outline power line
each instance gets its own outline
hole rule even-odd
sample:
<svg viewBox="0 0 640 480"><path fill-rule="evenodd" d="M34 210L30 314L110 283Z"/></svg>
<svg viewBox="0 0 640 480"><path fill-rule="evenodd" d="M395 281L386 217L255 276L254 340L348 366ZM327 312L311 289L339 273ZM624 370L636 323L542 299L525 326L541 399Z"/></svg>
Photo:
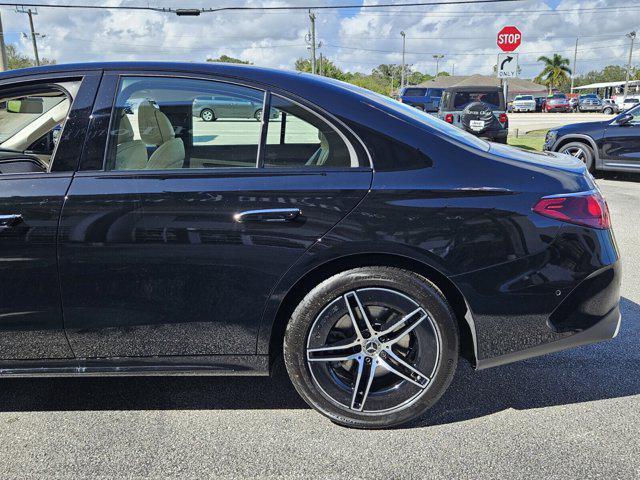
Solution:
<svg viewBox="0 0 640 480"><path fill-rule="evenodd" d="M185 16L197 16L203 13L213 13L229 11L280 11L303 10L331 10L408 7L454 5L469 5L499 3L510 3L521 2L526 0L447 0L439 2L423 2L425 1L379 4L358 4L316 5L276 6L233 6L210 8L180 8L141 6L116 6L81 4L52 4L36 2L26 3L0 2L0 6L22 7L29 8L63 8L105 10L133 10L154 11L164 13L174 13Z"/></svg>

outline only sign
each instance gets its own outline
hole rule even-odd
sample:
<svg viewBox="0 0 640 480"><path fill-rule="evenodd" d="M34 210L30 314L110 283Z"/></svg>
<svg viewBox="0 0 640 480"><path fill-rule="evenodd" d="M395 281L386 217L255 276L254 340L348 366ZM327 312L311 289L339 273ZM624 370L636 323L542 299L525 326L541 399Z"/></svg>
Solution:
<svg viewBox="0 0 640 480"><path fill-rule="evenodd" d="M520 46L522 38L522 34L518 28L514 26L507 26L502 28L499 32L497 36L497 45L505 52L511 52L515 50Z"/></svg>

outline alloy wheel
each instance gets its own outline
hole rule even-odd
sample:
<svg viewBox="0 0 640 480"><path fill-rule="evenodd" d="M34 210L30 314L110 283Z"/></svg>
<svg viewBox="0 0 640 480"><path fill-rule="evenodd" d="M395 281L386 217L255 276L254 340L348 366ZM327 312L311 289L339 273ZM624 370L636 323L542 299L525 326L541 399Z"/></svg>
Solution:
<svg viewBox="0 0 640 480"><path fill-rule="evenodd" d="M566 149L561 153L563 153L573 156L579 159L584 162L586 162L586 153L584 149L576 146L577 147L570 147Z"/></svg>
<svg viewBox="0 0 640 480"><path fill-rule="evenodd" d="M208 122L212 121L214 117L214 114L211 110L207 109L206 109L201 112L201 117L204 121Z"/></svg>
<svg viewBox="0 0 640 480"><path fill-rule="evenodd" d="M307 365L314 382L329 400L344 409L365 414L375 414L398 411L408 407L415 402L428 390L440 364L441 352L441 336L437 326L427 311L405 294L389 289L376 287L352 290L331 301L316 318L308 334L306 355Z"/></svg>

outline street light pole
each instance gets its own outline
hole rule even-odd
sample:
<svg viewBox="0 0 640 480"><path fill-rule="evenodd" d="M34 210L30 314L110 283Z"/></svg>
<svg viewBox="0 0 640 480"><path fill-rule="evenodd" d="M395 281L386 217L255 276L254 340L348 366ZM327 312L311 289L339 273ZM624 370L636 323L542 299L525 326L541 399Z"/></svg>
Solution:
<svg viewBox="0 0 640 480"><path fill-rule="evenodd" d="M443 58L444 58L444 54L434 54L433 57L436 61L436 77L438 76L439 72L439 60Z"/></svg>
<svg viewBox="0 0 640 480"><path fill-rule="evenodd" d="M630 47L625 81L623 98L626 99L628 92L628 85L630 73L632 58L634 43L636 35L636 31L632 31L626 35L630 40Z"/></svg>
<svg viewBox="0 0 640 480"><path fill-rule="evenodd" d="M400 34L401 34L403 43L402 48L402 59L401 74L400 91L405 85L405 51L406 39L406 35L404 31L401 31Z"/></svg>
<svg viewBox="0 0 640 480"><path fill-rule="evenodd" d="M573 62L573 68L571 74L571 93L573 93L574 89L574 79L576 72L577 51L579 38L577 36L576 38Z"/></svg>

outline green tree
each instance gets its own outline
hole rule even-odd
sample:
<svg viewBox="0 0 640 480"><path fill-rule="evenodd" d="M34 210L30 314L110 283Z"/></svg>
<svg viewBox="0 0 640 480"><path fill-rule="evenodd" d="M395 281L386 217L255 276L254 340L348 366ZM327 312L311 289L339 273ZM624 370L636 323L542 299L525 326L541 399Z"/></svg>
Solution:
<svg viewBox="0 0 640 480"><path fill-rule="evenodd" d="M26 55L21 54L17 49L16 45L12 44L7 44L5 48L7 59L7 65L9 70L22 68L26 68L36 66L35 59L30 57ZM44 58L40 60L41 65L54 64L56 63L55 60Z"/></svg>
<svg viewBox="0 0 640 480"><path fill-rule="evenodd" d="M541 56L537 59L544 64L544 68L540 74L536 77L535 81L543 84L547 86L550 92L555 88L559 87L568 80L572 70L569 68L570 60L561 56L560 54L554 54L553 57Z"/></svg>
<svg viewBox="0 0 640 480"><path fill-rule="evenodd" d="M323 76L340 80L344 80L346 74L330 60L324 57L323 57L321 65L319 58L316 67L319 74L321 71ZM312 68L310 59L300 58L295 61L295 70L310 73Z"/></svg>
<svg viewBox="0 0 640 480"><path fill-rule="evenodd" d="M215 58L207 58L207 62L233 63L238 64L246 64L251 65L252 63L251 62L236 58L225 55L221 55L220 57L213 59Z"/></svg>

